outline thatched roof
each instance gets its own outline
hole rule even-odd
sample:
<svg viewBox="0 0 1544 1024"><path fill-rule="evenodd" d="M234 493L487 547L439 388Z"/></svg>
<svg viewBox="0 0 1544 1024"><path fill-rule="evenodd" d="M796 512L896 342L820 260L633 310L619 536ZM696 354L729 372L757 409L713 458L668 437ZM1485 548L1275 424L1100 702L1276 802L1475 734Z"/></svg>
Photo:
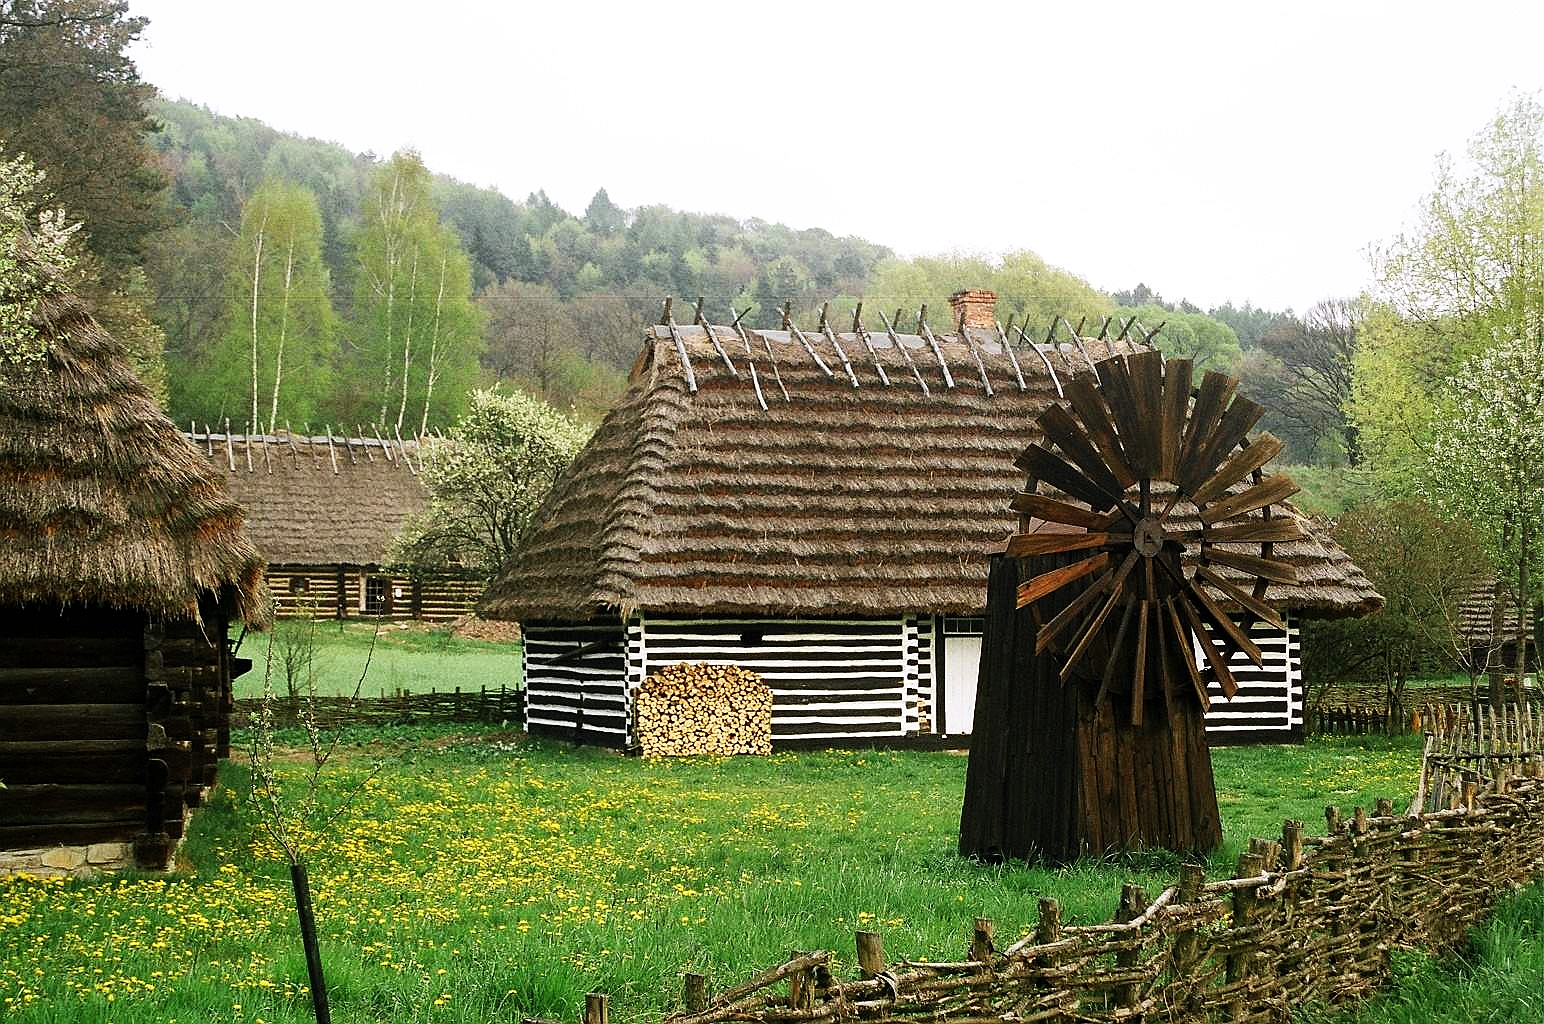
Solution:
<svg viewBox="0 0 1544 1024"><path fill-rule="evenodd" d="M388 547L408 519L426 510L430 497L418 474L418 443L412 440L279 435L238 435L202 432L188 435L246 511L249 533L269 565L384 565Z"/></svg>
<svg viewBox="0 0 1544 1024"><path fill-rule="evenodd" d="M104 332L73 296L66 294L40 301L35 320L50 348L41 361L21 367L0 367L0 604L95 605L139 609L159 617L197 619L201 592L218 593L232 612L257 625L268 617L262 560L244 530L241 509L227 496L219 479L163 412L130 368L119 345Z"/></svg>
<svg viewBox="0 0 1544 1024"><path fill-rule="evenodd" d="M1058 394L1057 380L1089 373L1090 362L1143 347L1126 341L1003 347L995 330L967 329L963 335L927 337L871 335L872 353L856 334L790 336L790 332L692 328L652 327L627 392L549 497L520 553L485 595L480 610L488 617L533 620L585 619L598 614L665 613L796 616L887 615L919 611L974 615L983 609L989 560L1018 523L1008 504L1025 480L1013 461L1038 434L1033 420ZM1300 567L1301 585L1272 588L1268 600L1310 615L1354 615L1382 603L1366 579L1322 531L1312 528L1308 540L1276 546L1275 555Z"/></svg>

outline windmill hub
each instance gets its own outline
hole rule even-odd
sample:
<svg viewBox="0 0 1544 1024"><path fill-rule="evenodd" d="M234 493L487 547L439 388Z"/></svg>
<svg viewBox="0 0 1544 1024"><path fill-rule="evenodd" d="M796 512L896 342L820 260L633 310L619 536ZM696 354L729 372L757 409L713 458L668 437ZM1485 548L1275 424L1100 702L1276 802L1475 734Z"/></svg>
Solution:
<svg viewBox="0 0 1544 1024"><path fill-rule="evenodd" d="M1153 558L1162 551L1165 538L1165 533L1160 518L1149 516L1141 519L1134 525L1132 539L1133 546L1138 553L1147 558Z"/></svg>

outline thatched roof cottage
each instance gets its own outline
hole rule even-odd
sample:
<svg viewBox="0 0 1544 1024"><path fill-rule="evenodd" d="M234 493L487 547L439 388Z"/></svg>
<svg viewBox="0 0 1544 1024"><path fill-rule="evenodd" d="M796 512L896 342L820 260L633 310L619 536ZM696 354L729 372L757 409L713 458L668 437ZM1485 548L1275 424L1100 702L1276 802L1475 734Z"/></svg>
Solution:
<svg viewBox="0 0 1544 1024"><path fill-rule="evenodd" d="M247 513L247 529L268 563L267 576L278 616L304 615L343 618L362 616L447 621L467 613L483 589L483 580L451 573L419 578L388 567L388 549L405 524L428 507L430 495L420 476L420 443L415 439L334 436L262 435L215 433L207 430L188 434Z"/></svg>
<svg viewBox="0 0 1544 1024"><path fill-rule="evenodd" d="M232 618L262 626L268 614L261 559L244 531L242 514L202 455L183 438L130 369L121 351L71 295L41 301L35 322L50 347L40 363L0 367L0 705L0 851L0 868L59 872L132 863L145 868L165 868L183 826L185 809L198 803L227 747L233 661L226 630Z"/></svg>
<svg viewBox="0 0 1544 1024"><path fill-rule="evenodd" d="M523 622L529 726L533 729L619 746L631 745L631 696L646 675L671 662L730 661L760 672L774 691L774 739L780 745L970 733L988 561L1018 522L1008 505L1025 480L1013 461L1036 436L1035 417L1096 360L1143 347L1127 340L1006 345L996 325L990 291L955 295L955 331L936 335L920 323L916 332L756 331L698 325L651 327L625 395L554 489L517 557L484 596L482 614ZM1216 701L1209 725L1217 736L1282 738L1301 734L1302 698L1297 630L1291 621L1286 635L1255 634L1270 659L1264 672L1241 673L1238 698ZM1271 600L1293 617L1355 615L1381 603L1365 577L1321 530L1275 551L1300 572L1297 586L1273 589Z"/></svg>

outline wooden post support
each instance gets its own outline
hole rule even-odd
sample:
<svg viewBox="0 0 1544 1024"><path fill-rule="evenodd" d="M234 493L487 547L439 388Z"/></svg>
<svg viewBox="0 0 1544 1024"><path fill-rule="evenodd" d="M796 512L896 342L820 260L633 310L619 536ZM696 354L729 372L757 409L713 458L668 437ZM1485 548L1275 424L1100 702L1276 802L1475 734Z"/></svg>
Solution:
<svg viewBox="0 0 1544 1024"><path fill-rule="evenodd" d="M1391 798L1377 798L1375 806L1375 817L1389 817L1393 815L1394 804Z"/></svg>
<svg viewBox="0 0 1544 1024"><path fill-rule="evenodd" d="M1359 805L1354 809L1353 824L1353 833L1356 835L1364 835L1368 829L1368 818L1364 807Z"/></svg>
<svg viewBox="0 0 1544 1024"><path fill-rule="evenodd" d="M1290 871L1298 870L1302 866L1303 856L1303 840L1304 824L1301 820L1288 819L1283 823L1282 843L1285 853L1285 870Z"/></svg>
<svg viewBox="0 0 1544 1024"><path fill-rule="evenodd" d="M1464 780L1462 791L1462 805L1466 810L1473 811L1475 807L1477 788L1477 783L1473 778Z"/></svg>
<svg viewBox="0 0 1544 1024"><path fill-rule="evenodd" d="M971 946L971 960L990 965L994 951L993 943L995 930L993 920L985 918L976 918Z"/></svg>
<svg viewBox="0 0 1544 1024"><path fill-rule="evenodd" d="M609 996L601 993L590 993L586 995L583 1019L584 1024L609 1024Z"/></svg>
<svg viewBox="0 0 1544 1024"><path fill-rule="evenodd" d="M789 974L789 1005L794 1010L807 1010L812 1008L814 1003L815 978L814 971L809 967L803 967ZM789 959L797 959L806 955L796 951Z"/></svg>
<svg viewBox="0 0 1544 1024"><path fill-rule="evenodd" d="M1194 928L1185 928L1176 932L1171 949L1170 973L1177 978L1183 977L1197 958L1198 936ZM1188 862L1181 865L1177 886L1176 903L1184 907L1191 907L1202 899L1205 881L1204 866ZM1187 990L1194 996L1199 996L1198 988L1190 985Z"/></svg>
<svg viewBox="0 0 1544 1024"><path fill-rule="evenodd" d="M1116 918L1117 923L1126 923L1141 915L1148 905L1147 894L1141 886L1128 883L1123 886ZM1137 1005L1140 988L1135 982L1116 986L1115 997L1118 1006L1128 1008ZM1130 970L1140 964L1140 950L1134 943L1132 948L1117 954L1116 963L1118 968Z"/></svg>
<svg viewBox="0 0 1544 1024"><path fill-rule="evenodd" d="M1338 835L1342 831L1341 818L1341 813L1338 807L1332 806L1325 807L1325 816L1328 836Z"/></svg>
<svg viewBox="0 0 1544 1024"><path fill-rule="evenodd" d="M705 1010L708 1004L707 987L707 977L701 974L693 973L687 973L684 978L684 990L683 997L684 1009L689 1013L695 1013Z"/></svg>
<svg viewBox="0 0 1544 1024"><path fill-rule="evenodd" d="M878 933L867 931L857 931L856 936L856 949L858 963L864 979L870 979L884 972L886 968L882 939Z"/></svg>
<svg viewBox="0 0 1544 1024"><path fill-rule="evenodd" d="M1232 925L1234 929L1245 929L1251 922L1257 901L1255 887L1241 887L1233 891L1233 908ZM1229 954L1227 964L1227 981L1230 986L1244 981L1247 977L1250 953L1245 950ZM1260 854L1244 853L1239 856L1237 872L1239 878L1258 876L1264 868ZM1236 993L1230 1004L1230 1019L1239 1020L1246 1018L1247 1004L1242 995Z"/></svg>

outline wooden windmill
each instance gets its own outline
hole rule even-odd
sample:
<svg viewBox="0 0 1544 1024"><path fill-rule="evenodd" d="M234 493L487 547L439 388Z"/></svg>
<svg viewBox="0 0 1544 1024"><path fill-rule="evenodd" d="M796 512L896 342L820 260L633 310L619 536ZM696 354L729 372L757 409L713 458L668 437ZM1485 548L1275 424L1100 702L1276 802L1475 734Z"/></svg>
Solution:
<svg viewBox="0 0 1544 1024"><path fill-rule="evenodd" d="M1041 856L1056 861L1133 846L1206 851L1221 842L1217 805L1203 720L1211 680L1231 699L1237 686L1229 661L1240 656L1261 664L1261 652L1230 611L1285 626L1264 599L1270 583L1295 583L1292 567L1273 557L1273 545L1302 537L1297 517L1272 508L1298 490L1286 476L1264 476L1263 466L1283 448L1271 435L1247 436L1265 410L1234 393L1238 381L1211 371L1195 385L1191 362L1148 351L1099 362L1095 377L1074 379L1065 388L1070 407L1052 404L1037 420L1043 440L1029 446L1018 461L1028 481L1013 503L1021 524L993 565L976 714L960 842L962 854L988 858Z"/></svg>

